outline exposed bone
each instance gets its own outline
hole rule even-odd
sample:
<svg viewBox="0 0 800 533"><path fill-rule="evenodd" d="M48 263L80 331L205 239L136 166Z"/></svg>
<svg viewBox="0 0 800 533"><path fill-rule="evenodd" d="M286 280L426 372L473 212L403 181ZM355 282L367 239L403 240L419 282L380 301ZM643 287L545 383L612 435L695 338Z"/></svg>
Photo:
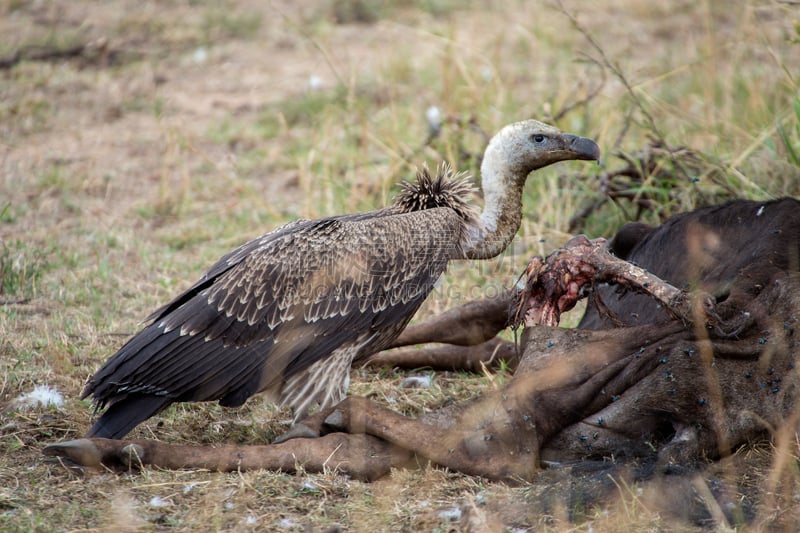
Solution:
<svg viewBox="0 0 800 533"><path fill-rule="evenodd" d="M607 239L600 238L591 240L582 235L571 238L563 247L548 255L546 259L536 256L529 262L526 273L528 280L519 305L516 318L517 322L524 322L526 326L545 325L555 326L559 323L561 314L571 309L585 294L584 289L590 288L597 283L607 282L622 285L650 296L662 304L677 318L691 323L698 314L691 304L687 294L636 265L617 258L609 252ZM718 320L714 311L714 300L708 295L699 294L694 297L702 310L701 316L714 321Z"/></svg>

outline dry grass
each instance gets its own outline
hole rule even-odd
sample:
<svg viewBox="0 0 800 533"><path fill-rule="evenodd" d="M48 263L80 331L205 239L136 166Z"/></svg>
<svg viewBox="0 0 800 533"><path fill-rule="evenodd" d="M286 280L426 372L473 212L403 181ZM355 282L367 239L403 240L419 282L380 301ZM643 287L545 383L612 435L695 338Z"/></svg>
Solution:
<svg viewBox="0 0 800 533"><path fill-rule="evenodd" d="M681 179L660 180L656 172L633 185L634 200L654 198L663 217L730 194L761 198L800 193L800 173L778 131L800 152L799 116L792 112L800 71L796 5L773 2L650 2L635 0L589 3L408 1L395 4L368 1L294 2L220 1L139 3L123 0L101 3L0 1L0 57L16 51L91 43L88 54L67 60L24 61L0 73L0 398L0 529L9 531L98 530L324 530L337 524L351 531L662 530L791 524L798 515L797 443L787 440L743 449L728 463L703 473L669 503L664 487L614 477L607 501L579 502L576 478L548 470L533 484L511 488L425 466L372 484L355 483L336 473L289 475L265 472L218 474L196 471L76 475L41 458L44 443L80 436L88 426L92 408L77 398L85 378L135 330L142 317L192 281L223 252L289 219L361 210L388 202L395 182L410 175L415 165L444 158L475 173L486 136L507 122L533 116L597 139L607 155L601 174L623 164L610 154L638 152L651 139L692 149L706 161ZM429 315L511 283L531 253L546 253L566 239L572 215L601 196L597 181L574 178L586 165L576 163L541 172L527 188L526 219L516 245L498 262L456 265L422 311ZM282 430L285 416L254 400L238 411L207 405L178 406L137 429L136 434L179 443L262 442ZM399 390L397 373L355 372L353 389L410 414L475 395L504 378L439 374L430 390ZM583 231L608 234L636 211L624 201L606 203L585 220ZM67 397L63 407L16 411L8 402L42 383L59 389ZM441 135L426 145L425 108L435 104L447 119ZM722 495L742 504L744 515L718 514ZM686 514L687 501L706 512L700 516ZM661 165L682 165L668 154Z"/></svg>

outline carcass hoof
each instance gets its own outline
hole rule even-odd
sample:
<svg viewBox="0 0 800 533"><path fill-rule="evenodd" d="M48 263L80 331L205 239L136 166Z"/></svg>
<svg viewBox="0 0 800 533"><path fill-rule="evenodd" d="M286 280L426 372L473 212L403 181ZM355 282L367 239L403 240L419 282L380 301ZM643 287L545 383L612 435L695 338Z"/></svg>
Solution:
<svg viewBox="0 0 800 533"><path fill-rule="evenodd" d="M47 456L53 456L67 459L78 465L88 467L100 467L102 464L102 455L100 451L90 439L78 439L49 445L43 449L43 454Z"/></svg>
<svg viewBox="0 0 800 533"><path fill-rule="evenodd" d="M93 468L108 467L116 469L121 467L125 469L138 468L145 463L145 449L141 444L107 439L88 439L84 438L46 446L43 450L44 455L59 457L80 466Z"/></svg>
<svg viewBox="0 0 800 533"><path fill-rule="evenodd" d="M118 454L118 458L123 465L129 467L140 467L144 458L144 450L142 446L134 443L130 443L121 448Z"/></svg>
<svg viewBox="0 0 800 533"><path fill-rule="evenodd" d="M275 438L272 442L272 444L279 444L295 438L316 438L320 437L320 433L315 429L302 423L297 423L290 428L289 430Z"/></svg>
<svg viewBox="0 0 800 533"><path fill-rule="evenodd" d="M657 467L663 474L680 474L694 469L693 468L704 454L704 450L697 429L685 424L673 423L675 427L676 432L672 439L659 450L657 460Z"/></svg>
<svg viewBox="0 0 800 533"><path fill-rule="evenodd" d="M335 409L325 418L324 423L327 426L335 430L340 431L347 431L347 418L344 412L340 409Z"/></svg>

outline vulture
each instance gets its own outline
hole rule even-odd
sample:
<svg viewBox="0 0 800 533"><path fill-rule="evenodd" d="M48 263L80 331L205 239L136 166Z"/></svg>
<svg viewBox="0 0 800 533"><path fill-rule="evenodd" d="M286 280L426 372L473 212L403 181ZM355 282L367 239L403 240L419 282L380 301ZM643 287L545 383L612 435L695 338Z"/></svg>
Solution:
<svg viewBox="0 0 800 533"><path fill-rule="evenodd" d="M86 437L121 439L136 426L175 402L218 401L222 406L238 407L256 393L265 392L272 401L292 407L296 422L313 406L326 407L341 401L347 393L351 364L387 347L403 330L446 269L450 259L488 259L498 255L510 244L521 224L523 186L532 171L563 160L598 160L600 151L595 141L563 132L533 119L504 126L489 142L480 167L484 204L482 212L469 203L474 191L469 179L443 165L433 177L424 166L414 182L404 182L392 205L374 211L309 220L299 219L246 243L219 259L196 283L145 319L146 326L129 340L87 382L81 397L92 396L97 411L107 408L88 431Z"/></svg>

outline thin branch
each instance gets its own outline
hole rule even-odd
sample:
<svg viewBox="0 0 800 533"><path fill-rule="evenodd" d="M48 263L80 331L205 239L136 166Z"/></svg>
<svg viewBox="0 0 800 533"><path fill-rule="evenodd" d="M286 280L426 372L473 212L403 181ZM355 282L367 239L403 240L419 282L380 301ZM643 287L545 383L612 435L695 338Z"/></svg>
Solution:
<svg viewBox="0 0 800 533"><path fill-rule="evenodd" d="M101 60L108 60L109 55L113 55L109 49L107 40L103 38L66 47L34 45L24 46L16 50L7 56L0 58L0 70L9 69L23 61L56 61L78 57L89 58L101 58Z"/></svg>
<svg viewBox="0 0 800 533"><path fill-rule="evenodd" d="M29 303L32 300L29 298L19 298L21 299L9 300L0 300L0 306L20 305Z"/></svg>
<svg viewBox="0 0 800 533"><path fill-rule="evenodd" d="M565 16L566 16L576 30L584 36L588 42L600 56L601 60L599 63L605 67L613 73L623 85L637 106L643 114L653 132L657 135L662 143L666 145L664 138L654 120L652 116L647 109L644 103L636 92L619 65L611 61L604 50L584 26L579 22L575 16L564 7L561 0L555 0L556 8Z"/></svg>
<svg viewBox="0 0 800 533"><path fill-rule="evenodd" d="M599 63L607 68L623 85L636 106L645 118L651 132L658 140L661 145L665 147L669 146L664 136L642 98L641 98L627 78L621 67L610 59L605 52L605 51L584 26L578 21L574 14L568 11L564 6L561 0L554 0L555 6L563 15L567 17L575 29L582 34L591 46L599 55L601 59ZM670 157L675 165L684 175L688 179L690 178L689 174L683 166L679 159Z"/></svg>
<svg viewBox="0 0 800 533"><path fill-rule="evenodd" d="M557 123L568 113L580 107L586 106L596 97L597 97L605 85L606 81L606 71L596 60L587 56L588 61L600 67L600 70L602 79L584 98L577 100L570 104L564 107L552 117L553 122Z"/></svg>

